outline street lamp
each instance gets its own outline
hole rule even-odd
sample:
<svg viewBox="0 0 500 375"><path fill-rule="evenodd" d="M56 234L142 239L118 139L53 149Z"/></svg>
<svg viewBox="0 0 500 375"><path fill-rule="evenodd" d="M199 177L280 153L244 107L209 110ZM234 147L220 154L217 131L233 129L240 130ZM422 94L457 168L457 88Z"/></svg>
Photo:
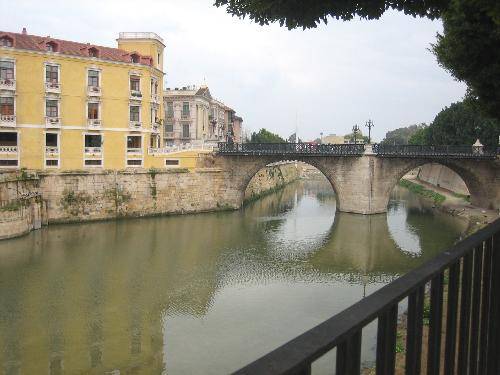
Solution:
<svg viewBox="0 0 500 375"><path fill-rule="evenodd" d="M356 138L357 134L359 131L360 130L357 124L354 127L353 125L352 131L353 129L354 144L357 144L357 140Z"/></svg>
<svg viewBox="0 0 500 375"><path fill-rule="evenodd" d="M368 144L371 144L371 128L375 126L374 125L371 119L370 119L366 122L365 126L368 127L369 131L368 136Z"/></svg>
<svg viewBox="0 0 500 375"><path fill-rule="evenodd" d="M320 144L322 144L322 140L323 132L320 132Z"/></svg>

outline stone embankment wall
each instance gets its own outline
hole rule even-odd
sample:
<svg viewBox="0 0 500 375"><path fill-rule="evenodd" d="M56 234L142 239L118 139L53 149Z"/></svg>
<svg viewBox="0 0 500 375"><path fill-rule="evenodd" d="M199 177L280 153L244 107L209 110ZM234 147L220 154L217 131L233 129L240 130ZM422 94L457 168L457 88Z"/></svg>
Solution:
<svg viewBox="0 0 500 375"><path fill-rule="evenodd" d="M202 212L239 208L234 202L241 202L241 198L233 196L235 191L227 188L229 175L218 168L201 168L191 172L185 169L149 170L115 171L81 171L56 173L40 172L25 172L0 175L0 239L14 237L38 228L43 224L76 222L131 217ZM294 163L268 167L259 173L252 185L252 191L271 189L289 182L297 177L297 169Z"/></svg>
<svg viewBox="0 0 500 375"><path fill-rule="evenodd" d="M283 163L274 163L263 169L259 170L250 182L245 192L245 201L247 202L258 198L264 195L281 188L290 183L300 178L301 171L300 164L293 162L287 162Z"/></svg>
<svg viewBox="0 0 500 375"><path fill-rule="evenodd" d="M469 191L467 187L464 182L459 175L449 168L441 164L431 163L432 164L427 164L420 167L418 172L417 177L420 180L428 183L451 191L456 193L465 195L469 195Z"/></svg>

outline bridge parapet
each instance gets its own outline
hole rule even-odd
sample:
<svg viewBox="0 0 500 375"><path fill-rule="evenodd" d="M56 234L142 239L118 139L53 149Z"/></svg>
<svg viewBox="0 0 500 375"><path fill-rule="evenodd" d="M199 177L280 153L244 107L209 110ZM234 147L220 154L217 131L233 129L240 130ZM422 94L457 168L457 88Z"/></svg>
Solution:
<svg viewBox="0 0 500 375"><path fill-rule="evenodd" d="M363 156L365 149L365 144L321 144L299 143L245 143L241 144L235 143L226 143L222 142L218 144L218 153L230 155L258 155L262 156L267 155L298 155L321 156Z"/></svg>
<svg viewBox="0 0 500 375"><path fill-rule="evenodd" d="M375 144L372 146L375 154L382 157L393 157L406 158L410 157L421 158L426 158L465 159L495 159L500 150L496 147L465 145L389 145Z"/></svg>

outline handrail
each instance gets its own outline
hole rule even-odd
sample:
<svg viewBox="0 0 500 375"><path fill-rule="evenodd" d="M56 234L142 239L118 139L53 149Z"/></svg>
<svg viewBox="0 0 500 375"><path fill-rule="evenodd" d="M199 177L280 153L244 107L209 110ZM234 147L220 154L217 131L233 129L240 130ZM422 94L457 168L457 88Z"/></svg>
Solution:
<svg viewBox="0 0 500 375"><path fill-rule="evenodd" d="M355 304L234 373L237 374L310 374L311 363L337 346L337 374L359 373L361 349L361 332L366 325L378 318L376 374L394 374L394 368L397 314L397 304L408 296L408 328L406 362L407 373L418 374L410 368L418 368L421 360L423 296L426 284L431 280L431 311L429 332L427 369L430 374L444 362L446 373L452 373L456 363L481 374L500 374L500 363L497 357L500 341L500 218L496 221L445 251L416 269L397 279ZM446 356L441 356L441 323L443 319L443 282L445 270L449 276L447 314L447 327L445 341ZM456 326L459 308L460 312L461 327ZM464 302L458 305L459 288ZM476 345L467 345L473 339Z"/></svg>
<svg viewBox="0 0 500 375"><path fill-rule="evenodd" d="M378 156L389 157L421 157L444 158L464 158L487 159L496 158L497 152L497 147L465 145L397 145L373 144L373 150Z"/></svg>
<svg viewBox="0 0 500 375"><path fill-rule="evenodd" d="M359 156L363 154L365 149L365 144L321 144L299 143L242 143L218 142L218 154L250 155L281 155L285 154L292 155L315 155L320 156L322 155Z"/></svg>

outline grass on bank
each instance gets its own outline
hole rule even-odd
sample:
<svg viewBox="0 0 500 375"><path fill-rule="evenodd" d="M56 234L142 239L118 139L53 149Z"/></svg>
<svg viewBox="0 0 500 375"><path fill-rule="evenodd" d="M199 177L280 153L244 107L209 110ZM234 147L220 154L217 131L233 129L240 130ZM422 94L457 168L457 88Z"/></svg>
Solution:
<svg viewBox="0 0 500 375"><path fill-rule="evenodd" d="M436 204L441 204L445 201L446 197L434 191L427 189L423 186L405 179L401 179L399 182L399 186L401 186L411 191L412 192L420 195L430 199Z"/></svg>

